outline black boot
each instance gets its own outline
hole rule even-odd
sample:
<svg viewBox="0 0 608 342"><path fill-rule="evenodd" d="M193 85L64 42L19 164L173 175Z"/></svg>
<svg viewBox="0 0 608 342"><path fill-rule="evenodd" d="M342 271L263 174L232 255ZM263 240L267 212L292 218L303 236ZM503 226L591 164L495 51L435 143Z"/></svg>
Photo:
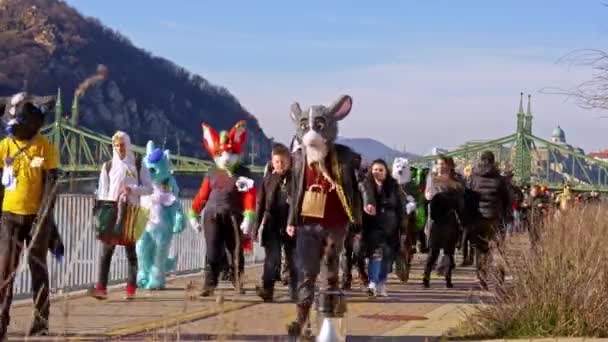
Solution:
<svg viewBox="0 0 608 342"><path fill-rule="evenodd" d="M41 318L38 318L33 321L28 333L28 336L48 336L49 334L48 321Z"/></svg>
<svg viewBox="0 0 608 342"><path fill-rule="evenodd" d="M345 291L351 290L352 286L352 275L350 276L343 276L342 284L341 288Z"/></svg>
<svg viewBox="0 0 608 342"><path fill-rule="evenodd" d="M298 337L302 336L302 332L308 321L311 304L297 304L297 316L296 320L289 324L287 328L288 336L293 337Z"/></svg>
<svg viewBox="0 0 608 342"><path fill-rule="evenodd" d="M203 288L200 294L201 297L208 297L213 295L215 287L214 283L213 275L212 271L208 270L206 270L205 272L204 270L203 281Z"/></svg>
<svg viewBox="0 0 608 342"><path fill-rule="evenodd" d="M265 302L272 302L273 300L273 288L267 289L258 286L256 289L256 292L259 297Z"/></svg>
<svg viewBox="0 0 608 342"><path fill-rule="evenodd" d="M429 287L430 289L430 272L426 272L426 270L423 276L423 287L428 289Z"/></svg>
<svg viewBox="0 0 608 342"><path fill-rule="evenodd" d="M454 286L452 282L451 271L450 271L446 274L445 278L446 284L446 288L450 289L454 287Z"/></svg>

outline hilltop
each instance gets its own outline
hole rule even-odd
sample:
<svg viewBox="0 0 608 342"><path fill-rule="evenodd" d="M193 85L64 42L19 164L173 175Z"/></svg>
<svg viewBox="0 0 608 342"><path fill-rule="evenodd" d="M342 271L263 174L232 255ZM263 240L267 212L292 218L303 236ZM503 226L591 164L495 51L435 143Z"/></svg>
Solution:
<svg viewBox="0 0 608 342"><path fill-rule="evenodd" d="M105 26L96 19L85 17L63 1L43 0L0 0L0 96L8 96L24 89L39 95L55 94L61 87L65 113L68 114L75 90L81 82L95 73L101 63L109 70L107 79L92 85L80 100L80 125L110 136L117 129L127 130L136 144L143 145L149 138L161 143L166 136L166 147L175 152L178 136L181 144L181 154L196 157L207 157L202 148L200 121L206 121L218 129L227 129L240 119L247 119L250 140L260 147L258 158L264 160L269 157L270 141L261 129L256 118L244 108L227 89L213 84L201 76L193 74L169 61L136 47L123 35Z"/></svg>

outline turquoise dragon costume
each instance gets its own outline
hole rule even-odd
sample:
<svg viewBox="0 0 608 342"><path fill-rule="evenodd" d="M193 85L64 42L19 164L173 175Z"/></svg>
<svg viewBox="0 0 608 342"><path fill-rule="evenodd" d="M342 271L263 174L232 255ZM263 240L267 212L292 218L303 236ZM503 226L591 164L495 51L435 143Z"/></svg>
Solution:
<svg viewBox="0 0 608 342"><path fill-rule="evenodd" d="M150 215L145 231L137 242L136 247L138 262L138 268L137 283L140 288L156 290L160 290L165 288L166 273L172 271L176 264L176 257L169 255L171 245L174 235L181 233L185 228L186 220L178 199L179 190L176 180L172 173L168 150L163 150L155 146L154 142L148 141L146 155L144 159L144 166L149 170L153 187L153 193L150 197L149 209Z"/></svg>

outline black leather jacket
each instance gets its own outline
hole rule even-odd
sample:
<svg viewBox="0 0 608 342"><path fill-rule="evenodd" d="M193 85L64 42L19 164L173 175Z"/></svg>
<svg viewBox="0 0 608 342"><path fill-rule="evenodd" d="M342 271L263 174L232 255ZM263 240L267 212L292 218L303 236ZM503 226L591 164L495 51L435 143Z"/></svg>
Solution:
<svg viewBox="0 0 608 342"><path fill-rule="evenodd" d="M335 144L329 148L328 159L333 152L337 158L338 170L331 170L333 175L336 171L340 172L341 184L347 201L351 209L353 216L354 224L360 225L362 221L362 201L355 169L352 162L355 153L345 145ZM287 224L295 226L301 222L300 210L305 188L305 178L306 161L304 149L302 148L292 153L292 180L290 188L290 198L294 202L290 204L290 210Z"/></svg>

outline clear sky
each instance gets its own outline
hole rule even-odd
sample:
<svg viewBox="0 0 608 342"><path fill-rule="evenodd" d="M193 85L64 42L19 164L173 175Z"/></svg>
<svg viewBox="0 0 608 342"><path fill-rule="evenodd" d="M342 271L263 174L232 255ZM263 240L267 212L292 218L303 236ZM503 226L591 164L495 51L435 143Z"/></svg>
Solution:
<svg viewBox="0 0 608 342"><path fill-rule="evenodd" d="M547 137L558 124L564 129L569 143L591 150L608 147L605 137L608 121L595 118L602 113L580 109L566 97L539 92L546 87L570 88L589 78L592 72L586 67L574 67L557 61L572 50L588 48L603 49L608 47L608 8L603 0L463 1L438 0L348 1L297 1L115 0L67 0L84 15L95 17L130 38L135 45L170 60L230 90L248 110L258 117L267 134L287 142L293 131L288 114L290 103L298 100L303 107L313 104L329 103L344 92L354 97L353 112L341 125L341 134L350 137L372 137L392 146L405 147L410 151L427 154L434 146L452 148L467 140L494 138L513 133L520 92L533 94L534 132L541 137Z"/></svg>

